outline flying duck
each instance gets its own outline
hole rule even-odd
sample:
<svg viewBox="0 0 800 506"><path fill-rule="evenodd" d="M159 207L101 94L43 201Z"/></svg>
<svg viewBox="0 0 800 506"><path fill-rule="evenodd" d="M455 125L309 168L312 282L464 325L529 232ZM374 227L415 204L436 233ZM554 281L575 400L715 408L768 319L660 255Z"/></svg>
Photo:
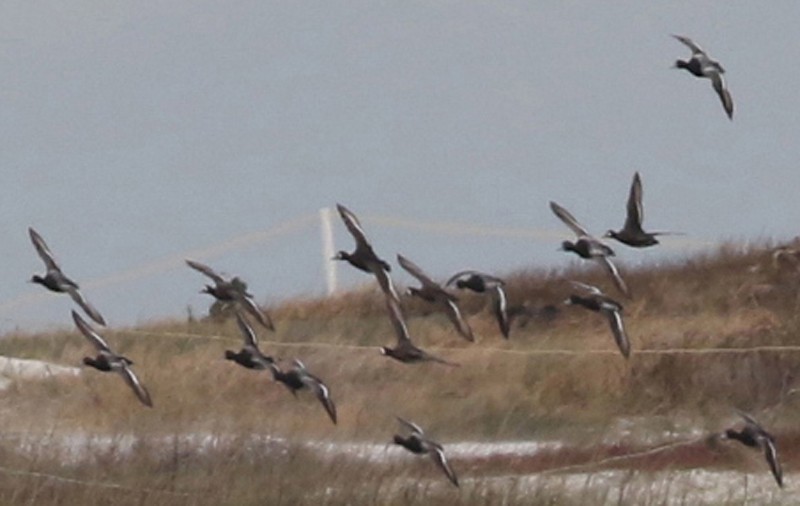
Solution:
<svg viewBox="0 0 800 506"><path fill-rule="evenodd" d="M297 391L306 388L312 391L323 406L334 424L338 423L335 404L331 398L329 389L321 379L308 372L303 363L297 359L293 359L294 367L285 372L275 363L271 362L266 363L267 367L271 370L274 380L284 384L295 397L297 397Z"/></svg>
<svg viewBox="0 0 800 506"><path fill-rule="evenodd" d="M448 292L439 284L434 281L417 265L402 255L398 254L397 259L402 268L418 280L422 285L418 288L413 287L408 289L410 294L437 305L443 309L461 336L473 343L475 339L470 327L463 317L456 303L458 298Z"/></svg>
<svg viewBox="0 0 800 506"><path fill-rule="evenodd" d="M739 411L740 416L744 419L745 425L742 430L728 429L722 434L723 438L736 440L749 447L761 449L764 453L765 458L779 487L783 487L783 475L780 463L778 459L777 450L773 436L766 431L754 418L743 412Z"/></svg>
<svg viewBox="0 0 800 506"><path fill-rule="evenodd" d="M664 235L671 235L671 232L647 232L643 230L642 225L644 215L642 201L643 193L641 179L639 173L635 172L631 186L627 203L627 213L625 222L623 228L618 231L608 230L604 237L612 238L629 246L640 248L660 244L655 236Z"/></svg>
<svg viewBox="0 0 800 506"><path fill-rule="evenodd" d="M244 343L242 348L238 353L231 350L225 350L225 358L234 362L248 369L261 370L269 368L269 364L274 363L273 357L265 356L259 349L256 335L253 329L239 311L236 311L237 324L244 339Z"/></svg>
<svg viewBox="0 0 800 506"><path fill-rule="evenodd" d="M393 348L384 346L380 348L381 354L389 357L404 363L413 363L429 361L435 362L451 366L459 366L459 364L451 362L430 354L419 348L412 343L402 312L400 303L391 297L386 297L386 305L392 325L397 337L397 345Z"/></svg>
<svg viewBox="0 0 800 506"><path fill-rule="evenodd" d="M375 276L382 290L386 296L399 300L399 299L389 274L391 268L389 264L377 256L367 238L356 215L341 204L337 204L337 209L346 227L355 240L356 248L352 253L340 250L332 259L346 261L354 267Z"/></svg>
<svg viewBox="0 0 800 506"><path fill-rule="evenodd" d="M238 304L250 313L265 327L270 330L275 330L274 324L268 314L260 309L253 300L253 295L247 292L246 285L241 279L237 277L227 280L208 266L196 261L185 259L187 265L205 275L215 282L214 286L206 285L201 292L209 294L222 302Z"/></svg>
<svg viewBox="0 0 800 506"><path fill-rule="evenodd" d="M716 61L710 58L706 52L696 44L688 37L673 34L672 36L691 49L692 53L691 57L688 61L680 60L676 61L674 67L677 68L685 69L697 77L710 79L713 87L720 99L727 116L732 120L734 108L733 101L725 83L723 76L725 71L721 65Z"/></svg>
<svg viewBox="0 0 800 506"><path fill-rule="evenodd" d="M598 288L594 286L574 281L570 281L573 286L582 290L588 294L586 296L576 295L571 295L565 302L565 304L578 305L590 310L604 314L607 318L616 343L623 356L627 359L630 354L630 343L625 331L621 314L623 308L621 304L606 295Z"/></svg>
<svg viewBox="0 0 800 506"><path fill-rule="evenodd" d="M478 293L484 294L488 291L491 297L493 312L497 321L502 334L504 338L508 339L510 331L510 322L507 307L507 298L504 287L505 283L502 279L483 273L472 270L465 270L457 273L450 277L445 284L445 286L450 286L455 283L456 287L460 289L468 289Z"/></svg>
<svg viewBox="0 0 800 506"><path fill-rule="evenodd" d="M396 417L400 424L410 432L409 436L404 436L396 433L393 438L393 443L401 446L412 453L420 455L427 454L431 457L433 461L445 474L451 483L459 488L458 478L447 462L442 445L426 437L422 429L416 424L399 417Z"/></svg>
<svg viewBox="0 0 800 506"><path fill-rule="evenodd" d="M564 208L551 200L550 207L554 214L576 234L578 238L576 242L563 241L561 249L565 251L571 251L585 259L593 259L599 261L606 269L611 276L614 283L621 292L627 296L631 296L628 288L615 265L611 261L609 257L614 255L614 251L608 246L593 236Z"/></svg>
<svg viewBox="0 0 800 506"><path fill-rule="evenodd" d="M103 372L115 372L121 375L127 384L134 392L138 398L145 406L149 407L153 406L151 398L147 390L130 368L133 364L131 360L112 351L104 339L86 322L82 319L80 315L73 310L71 313L74 322L76 326L80 331L94 346L98 353L95 358L89 357L83 357L83 363L96 369Z"/></svg>
<svg viewBox="0 0 800 506"><path fill-rule="evenodd" d="M93 307L80 293L78 284L64 274L44 240L32 227L28 228L30 238L38 254L46 266L46 272L44 276L34 274L30 280L31 282L40 284L51 291L59 293L68 293L75 303L79 305L83 310L92 320L101 325L105 326L106 322L98 310Z"/></svg>

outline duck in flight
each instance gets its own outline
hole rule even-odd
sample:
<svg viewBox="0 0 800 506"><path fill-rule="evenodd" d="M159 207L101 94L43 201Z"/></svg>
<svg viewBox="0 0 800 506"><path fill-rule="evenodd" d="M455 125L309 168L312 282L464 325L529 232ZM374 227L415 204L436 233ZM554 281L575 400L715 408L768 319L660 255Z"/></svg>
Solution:
<svg viewBox="0 0 800 506"><path fill-rule="evenodd" d="M98 310L93 307L80 293L78 284L64 274L44 240L33 228L29 227L29 236L38 254L44 263L47 271L43 277L35 273L29 281L40 284L51 291L58 293L67 293L83 310L92 320L101 325L105 326L106 322Z"/></svg>
<svg viewBox="0 0 800 506"><path fill-rule="evenodd" d="M736 430L732 428L728 429L722 434L723 438L736 440L748 447L760 449L763 453L773 475L779 487L783 487L783 474L776 447L774 437L769 433L752 417L746 413L739 411L739 415L745 420L745 426L740 430Z"/></svg>
<svg viewBox="0 0 800 506"><path fill-rule="evenodd" d="M642 248L659 244L659 241L655 238L660 235L674 235L677 233L667 232L648 232L644 231L643 226L644 214L642 202L643 192L641 179L639 173L635 172L630 189L626 210L627 210L626 219L624 223L623 228L618 231L608 230L604 237L608 238L612 238L622 243L632 247Z"/></svg>
<svg viewBox="0 0 800 506"><path fill-rule="evenodd" d="M472 330L462 315L460 310L456 302L457 298L446 290L438 283L434 281L417 265L402 255L398 254L397 257L400 266L420 282L421 286L417 288L413 287L408 290L412 295L434 304L443 309L454 326L461 336L473 343L475 340Z"/></svg>
<svg viewBox="0 0 800 506"><path fill-rule="evenodd" d="M347 261L351 265L360 270L374 275L385 295L399 301L399 297L395 289L389 274L391 270L390 265L375 253L356 215L341 204L337 204L337 209L347 229L354 239L356 244L355 250L351 253L340 251L334 256L333 260Z"/></svg>
<svg viewBox="0 0 800 506"><path fill-rule="evenodd" d="M394 348L384 346L380 348L380 353L384 355L404 363L434 362L456 367L460 364L451 362L430 354L413 344L411 340L407 326L405 322L400 303L391 297L386 297L386 304L390 319L397 338L396 344Z"/></svg>
<svg viewBox="0 0 800 506"><path fill-rule="evenodd" d="M261 370L268 369L270 364L276 362L272 357L264 355L259 348L257 338L253 329L239 311L236 311L237 324L244 340L243 348L237 352L230 350L225 350L225 358L232 361L246 368L256 370Z"/></svg>
<svg viewBox="0 0 800 506"><path fill-rule="evenodd" d="M716 61L710 58L705 51L688 37L672 34L673 37L688 47L692 52L691 58L687 61L681 60L680 59L675 62L674 67L684 69L697 77L710 79L714 90L718 95L722 103L724 109L728 117L732 120L734 108L733 100L727 88L723 75L725 72L724 68Z"/></svg>
<svg viewBox="0 0 800 506"><path fill-rule="evenodd" d="M273 331L275 330L274 324L268 314L260 309L254 301L252 294L248 293L246 289L246 285L240 278L236 277L228 280L216 272L210 267L204 264L192 260L186 259L186 264L190 267L207 276L214 282L214 286L206 285L201 292L209 294L221 302L238 304L251 314L262 325L266 328Z"/></svg>
<svg viewBox="0 0 800 506"><path fill-rule="evenodd" d="M154 406L147 390L130 368L134 363L129 359L112 351L106 341L86 322L73 309L71 313L74 322L79 331L88 339L97 351L96 357L83 357L83 363L103 372L115 372L120 374L126 383L134 392L141 403L148 407Z"/></svg>
<svg viewBox="0 0 800 506"><path fill-rule="evenodd" d="M430 456L436 466L444 472L450 482L457 487L459 487L458 478L450 466L445 456L442 445L426 437L421 427L414 423L397 416L398 421L409 433L408 437L400 434L395 434L393 438L393 443L402 447L415 454L422 455L426 454Z"/></svg>
<svg viewBox="0 0 800 506"><path fill-rule="evenodd" d="M555 215L576 234L577 238L575 242L567 241L563 241L561 249L565 251L570 251L585 259L595 260L601 263L610 275L615 285L625 296L631 296L626 283L621 276L617 268L609 257L615 255L614 251L608 246L590 234L574 217L570 212L555 202L551 201L550 208Z"/></svg>
<svg viewBox="0 0 800 506"><path fill-rule="evenodd" d="M507 306L507 298L504 286L505 282L501 279L484 273L472 270L465 270L457 273L452 276L446 281L445 286L450 286L454 284L458 289L467 289L482 294L488 293L491 299L492 307L494 315L498 323L501 333L508 340L510 332L510 323Z"/></svg>
<svg viewBox="0 0 800 506"><path fill-rule="evenodd" d="M622 305L618 302L604 294L600 289L594 286L574 281L571 281L571 284L585 293L585 295L571 295L565 302L566 304L577 305L581 306L589 310L604 314L608 320L615 341L622 355L627 359L630 354L630 343L625 330L621 314L623 309Z"/></svg>
<svg viewBox="0 0 800 506"><path fill-rule="evenodd" d="M333 424L337 424L337 416L336 407L331 397L329 389L321 379L307 371L305 366L299 359L293 359L294 366L290 369L284 372L275 362L269 362L265 365L271 370L274 380L285 385L294 396L297 397L297 391L307 388L313 392L326 411Z"/></svg>

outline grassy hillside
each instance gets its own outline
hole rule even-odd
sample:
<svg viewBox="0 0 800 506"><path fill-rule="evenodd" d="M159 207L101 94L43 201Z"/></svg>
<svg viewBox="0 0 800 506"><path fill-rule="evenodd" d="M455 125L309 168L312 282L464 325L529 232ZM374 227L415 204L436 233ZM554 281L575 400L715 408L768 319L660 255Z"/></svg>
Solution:
<svg viewBox="0 0 800 506"><path fill-rule="evenodd" d="M734 447L709 445L703 437L736 422L733 407L751 412L780 437L781 457L789 474L797 461L798 369L800 358L797 281L800 275L793 256L773 254L774 248L764 246L743 250L732 247L677 263L624 272L634 298L622 301L633 351L627 362L617 351L604 317L561 304L571 291L567 278L598 284L615 295L603 272L590 266L562 271L526 271L507 274L510 305L519 306L510 341L501 339L484 299L465 293L460 300L480 342L471 345L458 336L445 317L416 301L404 301L411 333L420 345L462 365L456 369L433 364L404 365L381 356L376 348L395 340L380 294L370 287L329 299L288 301L270 310L278 328L274 334L257 328L263 352L288 360L297 356L329 385L339 410L339 425L334 427L312 395L293 396L267 374L246 370L223 359L224 349L238 349L241 339L233 321L200 320L160 322L137 328L103 331L112 346L135 361L134 369L153 394L155 409L142 408L120 378L87 369L79 378L19 382L2 395L3 453L9 469L51 473L106 485L88 485L9 471L0 474L0 502L19 504L105 504L110 496L119 504L291 504L304 501L317 504L326 489L330 503L483 504L530 501L528 492L500 497L482 478L511 473L522 475L565 465L584 464L619 454L621 447L636 451L668 441L698 441L652 469L741 468L765 475L765 464ZM519 440L567 442L572 451L556 451L537 460L457 458L455 464L468 485L450 492L425 458L376 466L339 455L327 458L299 444L307 440L387 443L396 429L395 414L417 421L442 442ZM92 350L76 331L45 335L9 335L0 341L0 354L76 365ZM77 432L138 441L131 449L104 447L97 458L68 465L63 450L19 451L21 440L38 441L32 447L47 447L43 440ZM185 434L224 434L226 441L203 451L173 437ZM253 435L282 437L281 452L254 448ZM549 490L536 500L568 502L569 493ZM586 485L583 500L602 491ZM635 502L659 504L656 494ZM348 484L374 482L372 489Z"/></svg>

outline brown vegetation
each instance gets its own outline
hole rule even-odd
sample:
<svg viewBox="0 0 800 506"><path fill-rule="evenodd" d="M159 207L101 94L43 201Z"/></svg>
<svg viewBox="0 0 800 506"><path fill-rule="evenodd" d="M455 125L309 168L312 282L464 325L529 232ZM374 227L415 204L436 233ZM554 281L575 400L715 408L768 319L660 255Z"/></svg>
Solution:
<svg viewBox="0 0 800 506"><path fill-rule="evenodd" d="M798 459L796 376L800 360L797 277L786 274L785 258L775 262L771 247L723 248L718 252L667 265L624 271L634 299L622 302L633 351L629 361L620 357L602 316L562 305L570 290L565 278L608 286L601 270L525 271L507 275L509 300L518 312L509 342L501 338L484 299L464 294L461 302L480 342L471 345L458 336L444 317L413 301L404 302L412 336L431 351L462 364L461 368L400 364L380 356L376 348L395 339L379 293L369 287L329 299L288 301L270 310L278 329L274 334L258 329L263 352L288 360L297 356L329 385L339 411L339 425L334 427L311 394L295 399L266 372L249 371L223 359L224 350L242 344L234 322L176 321L103 332L116 351L135 360L135 369L154 397L155 409L143 408L120 379L88 369L79 377L16 383L3 394L0 415L6 436L0 448L7 471L0 470L0 502L11 504L106 504L111 496L117 504L322 504L327 489L329 504L452 504L456 496L465 504L495 504L496 490L481 486L481 476L537 473L562 466L588 463L670 441L697 438L697 431L710 434L736 422L733 407L750 411L776 434L788 474ZM309 440L388 442L395 428L395 414L417 421L442 442L517 440L559 440L568 446L561 450L518 458L454 459L454 467L472 481L460 493L441 486L427 460L373 465L341 455L325 457L295 443ZM105 448L96 459L67 466L57 451L39 455L19 450L18 437L44 438L79 431L116 436L133 435L140 443L123 455ZM76 366L91 349L76 331L40 335L9 335L0 341L0 353ZM752 466L738 462L739 451L696 443L652 458L617 462L611 467L652 470ZM205 452L190 448L163 448L164 437L195 433L222 434L234 439ZM281 451L255 451L247 437L269 435L288 439ZM7 469L41 472L124 487L119 489L11 472ZM538 498L542 503L571 495L549 492ZM513 503L529 497L520 490L505 499ZM423 480L413 486L405 483L409 476Z"/></svg>

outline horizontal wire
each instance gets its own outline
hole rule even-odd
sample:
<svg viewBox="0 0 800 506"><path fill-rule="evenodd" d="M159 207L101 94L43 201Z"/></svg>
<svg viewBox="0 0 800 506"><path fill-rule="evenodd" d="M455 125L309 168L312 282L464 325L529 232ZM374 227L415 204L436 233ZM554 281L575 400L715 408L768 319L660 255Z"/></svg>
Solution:
<svg viewBox="0 0 800 506"><path fill-rule="evenodd" d="M122 490L130 492L167 494L186 497L199 494L198 492L176 491L172 490L135 487L130 487L111 482L88 480L82 480L49 473L33 471L29 471L0 466L0 473L18 476L27 476L47 479L59 482L99 488Z"/></svg>

